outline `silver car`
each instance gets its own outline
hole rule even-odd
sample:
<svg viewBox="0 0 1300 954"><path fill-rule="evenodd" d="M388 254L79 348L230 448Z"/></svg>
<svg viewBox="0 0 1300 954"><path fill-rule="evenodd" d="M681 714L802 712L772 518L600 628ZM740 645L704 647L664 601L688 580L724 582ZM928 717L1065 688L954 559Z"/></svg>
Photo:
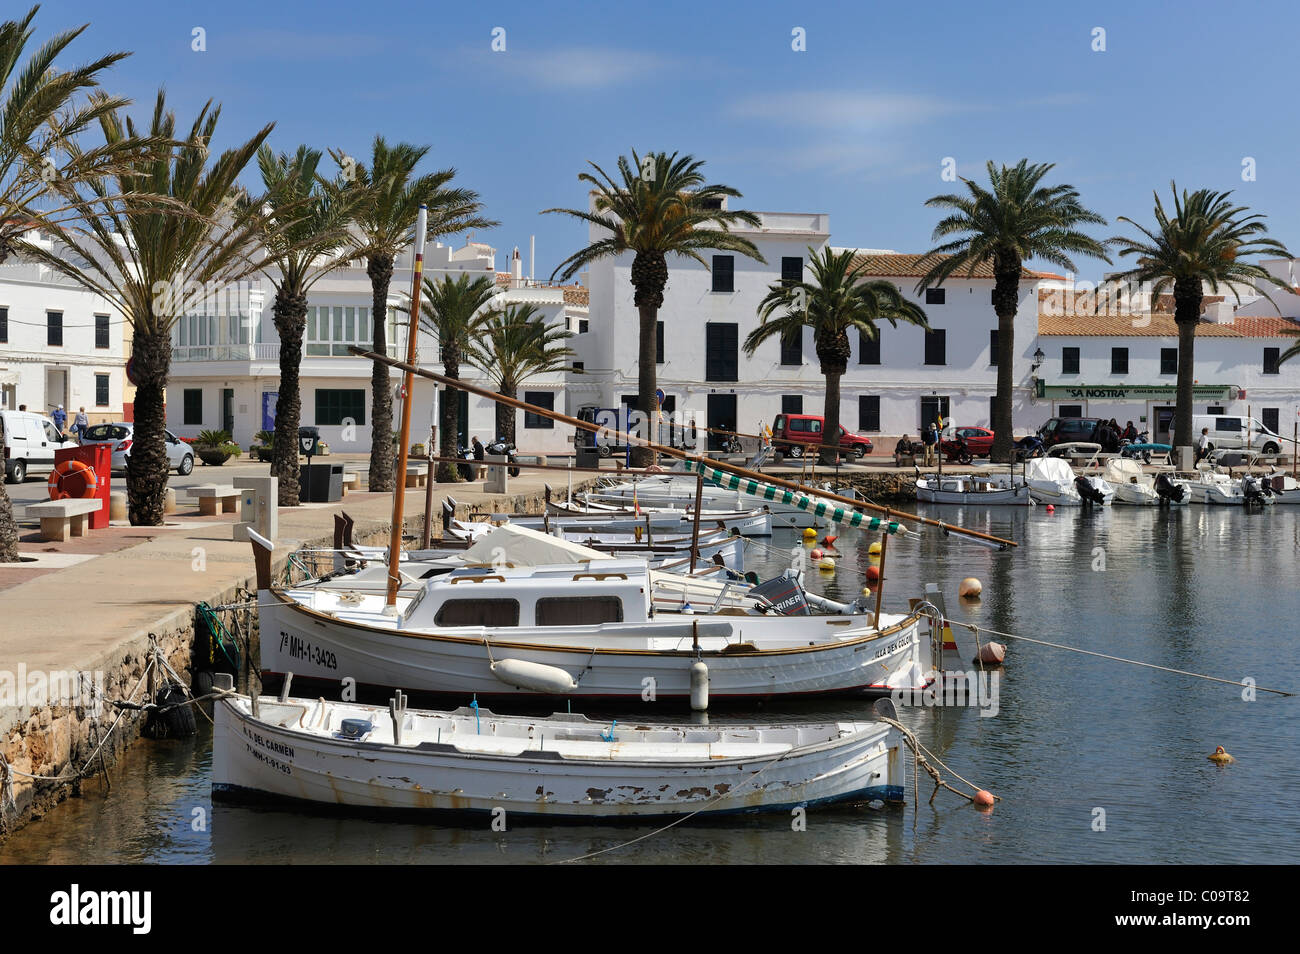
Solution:
<svg viewBox="0 0 1300 954"><path fill-rule="evenodd" d="M99 424L88 427L81 441L81 445L113 444L111 467L113 473L125 473L133 439L133 423L120 422ZM169 432L165 430L165 439L170 469L174 469L182 476L191 474L194 464L194 454L190 445L180 440Z"/></svg>

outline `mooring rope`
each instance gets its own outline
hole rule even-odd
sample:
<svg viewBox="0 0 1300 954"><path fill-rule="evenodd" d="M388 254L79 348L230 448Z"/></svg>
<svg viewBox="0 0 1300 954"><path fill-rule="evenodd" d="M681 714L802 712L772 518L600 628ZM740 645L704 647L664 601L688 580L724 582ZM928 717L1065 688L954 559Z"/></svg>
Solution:
<svg viewBox="0 0 1300 954"><path fill-rule="evenodd" d="M1171 673L1272 693L1284 696L1294 696L1294 692L1254 685L1240 681L1193 672L1066 645L1053 642L995 630L972 623L956 621L946 616L949 625L962 626L974 633L981 632L1009 639L1015 639L1036 644Z"/></svg>

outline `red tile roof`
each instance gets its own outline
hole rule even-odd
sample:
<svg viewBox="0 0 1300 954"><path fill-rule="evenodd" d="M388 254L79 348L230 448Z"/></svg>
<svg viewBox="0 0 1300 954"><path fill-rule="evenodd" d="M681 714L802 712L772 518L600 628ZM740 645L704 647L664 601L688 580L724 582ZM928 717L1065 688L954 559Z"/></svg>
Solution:
<svg viewBox="0 0 1300 954"><path fill-rule="evenodd" d="M1159 313L1147 314L1107 315L1080 314L1070 315L1051 315L1039 313L1038 334L1042 336L1105 336L1178 337L1177 325L1171 315ZM1263 338L1287 337L1284 333L1287 329L1300 331L1300 320L1280 316L1260 317L1240 316L1230 323L1221 324L1203 321L1197 324L1195 331L1196 337Z"/></svg>
<svg viewBox="0 0 1300 954"><path fill-rule="evenodd" d="M901 277L922 278L934 264L948 256L937 256L928 259L924 254L911 254L866 252L854 255L853 266L865 266L866 273L874 277ZM991 262L981 262L974 270L972 277L978 279L991 279L995 278ZM1022 268L1021 279L1063 278L1047 273L1041 273ZM969 266L957 269L950 277L954 279L966 279Z"/></svg>

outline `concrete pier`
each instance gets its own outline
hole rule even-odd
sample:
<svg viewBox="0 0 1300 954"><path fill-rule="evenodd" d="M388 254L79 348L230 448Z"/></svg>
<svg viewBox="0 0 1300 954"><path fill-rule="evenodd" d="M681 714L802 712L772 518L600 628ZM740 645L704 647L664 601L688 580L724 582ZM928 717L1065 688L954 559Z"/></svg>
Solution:
<svg viewBox="0 0 1300 954"><path fill-rule="evenodd" d="M0 752L16 773L0 768L0 839L71 795L99 786L125 748L139 735L142 714L128 710L87 773L74 777L120 715L107 701L96 712L95 699L127 700L144 673L153 636L169 665L188 681L196 604L203 600L212 605L234 602L241 587L253 586L251 544L233 539L237 515L220 515L169 528L111 528L98 534L121 533L139 542L39 576L18 566L0 566ZM392 495L354 492L343 502L280 509L274 562L277 574L290 551L303 547L332 547L334 514L345 508L355 521L355 538L362 542L385 531L391 518ZM447 484L435 494L434 533L441 533L441 502L448 491L462 504L459 516L471 509L541 512L544 483L554 475L519 476L509 496L484 494L481 484ZM406 532L418 535L422 527L425 490L406 493ZM17 772L52 778L35 781Z"/></svg>

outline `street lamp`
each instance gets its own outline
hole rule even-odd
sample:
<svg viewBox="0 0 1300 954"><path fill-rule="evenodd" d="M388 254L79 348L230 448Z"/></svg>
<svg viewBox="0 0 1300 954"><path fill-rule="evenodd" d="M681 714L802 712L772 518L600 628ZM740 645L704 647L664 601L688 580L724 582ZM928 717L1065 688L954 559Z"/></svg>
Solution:
<svg viewBox="0 0 1300 954"><path fill-rule="evenodd" d="M1031 371L1036 373L1038 369L1043 363L1046 356L1042 350L1039 348L1033 353L1033 362L1031 366Z"/></svg>

